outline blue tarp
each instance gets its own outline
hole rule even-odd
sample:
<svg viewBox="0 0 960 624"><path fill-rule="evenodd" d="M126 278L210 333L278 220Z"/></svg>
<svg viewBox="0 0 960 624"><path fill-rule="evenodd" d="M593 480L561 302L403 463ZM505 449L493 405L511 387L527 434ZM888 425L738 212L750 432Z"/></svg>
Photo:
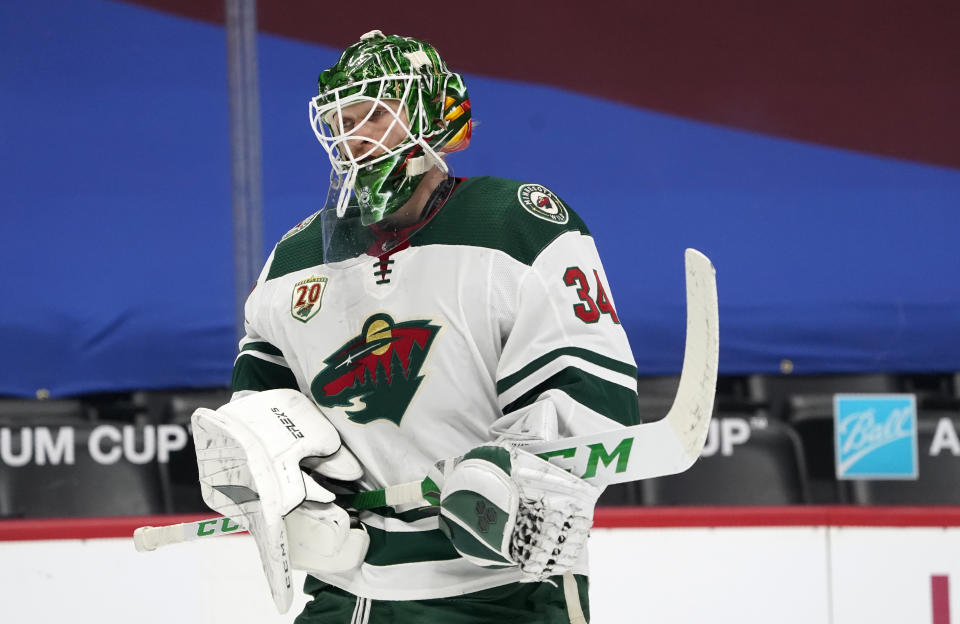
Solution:
<svg viewBox="0 0 960 624"><path fill-rule="evenodd" d="M477 125L470 149L451 158L456 175L498 175L548 185L587 220L601 251L621 320L628 332L642 375L679 371L684 325L682 250L696 246L717 265L721 307L721 373L774 372L788 359L797 373L960 370L960 171L794 142L693 122L544 86L466 75ZM0 341L7 355L0 376L0 394L31 396L42 387L55 396L122 389L226 385L235 348L225 32L222 28L122 4L75 1L0 4L0 145L3 225L0 229ZM328 164L307 123L307 106L318 72L336 59L337 50L260 35L259 45L264 181L264 255L284 231L318 208L326 187Z"/></svg>

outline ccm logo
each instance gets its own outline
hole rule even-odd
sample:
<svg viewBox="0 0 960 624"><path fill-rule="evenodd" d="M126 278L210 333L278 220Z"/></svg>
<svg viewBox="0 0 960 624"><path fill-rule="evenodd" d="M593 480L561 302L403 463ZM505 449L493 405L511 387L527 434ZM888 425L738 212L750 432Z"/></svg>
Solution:
<svg viewBox="0 0 960 624"><path fill-rule="evenodd" d="M294 438L302 438L305 436L296 427L292 420L288 417L278 408L271 408L271 410L278 418L280 423L285 426Z"/></svg>

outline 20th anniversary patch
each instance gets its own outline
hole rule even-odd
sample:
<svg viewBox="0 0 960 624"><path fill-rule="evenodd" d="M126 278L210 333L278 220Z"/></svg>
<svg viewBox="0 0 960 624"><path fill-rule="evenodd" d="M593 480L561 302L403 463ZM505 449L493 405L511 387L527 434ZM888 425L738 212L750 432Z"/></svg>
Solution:
<svg viewBox="0 0 960 624"><path fill-rule="evenodd" d="M518 189L518 200L525 210L539 218L559 224L566 224L569 218L569 214L566 208L556 195L544 186L537 184L523 184Z"/></svg>

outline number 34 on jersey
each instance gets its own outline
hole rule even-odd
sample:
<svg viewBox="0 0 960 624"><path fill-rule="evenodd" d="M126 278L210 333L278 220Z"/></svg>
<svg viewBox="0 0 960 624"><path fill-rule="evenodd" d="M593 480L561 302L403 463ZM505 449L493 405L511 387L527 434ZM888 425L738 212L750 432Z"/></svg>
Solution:
<svg viewBox="0 0 960 624"><path fill-rule="evenodd" d="M563 278L564 283L569 287L574 287L581 302L573 305L574 314L585 323L597 323L602 314L608 314L614 323L619 324L619 319L615 310L607 295L598 271L593 269L593 282L595 289L591 290L591 282L583 270L577 266L571 266L566 269Z"/></svg>

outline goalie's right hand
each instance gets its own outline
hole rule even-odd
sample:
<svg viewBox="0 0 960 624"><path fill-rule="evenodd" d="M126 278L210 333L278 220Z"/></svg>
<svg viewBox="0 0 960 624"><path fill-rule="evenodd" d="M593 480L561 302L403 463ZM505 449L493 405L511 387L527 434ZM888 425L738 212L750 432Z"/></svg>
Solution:
<svg viewBox="0 0 960 624"><path fill-rule="evenodd" d="M288 610L293 598L290 557L291 545L287 535L287 526L295 522L299 534L309 528L315 542L309 554L311 558L327 559L335 567L358 565L363 558L368 541L352 534L360 530L350 528L346 513L334 505L335 495L306 475L301 468L301 460L321 476L341 481L356 481L362 476L362 468L354 456L343 446L336 430L309 398L295 390L279 389L256 393L225 405L215 411L202 408L193 413L192 423L202 494L205 503L214 510L237 521L254 536L275 604L282 614ZM306 500L315 502L292 514ZM306 544L298 539L300 550Z"/></svg>

